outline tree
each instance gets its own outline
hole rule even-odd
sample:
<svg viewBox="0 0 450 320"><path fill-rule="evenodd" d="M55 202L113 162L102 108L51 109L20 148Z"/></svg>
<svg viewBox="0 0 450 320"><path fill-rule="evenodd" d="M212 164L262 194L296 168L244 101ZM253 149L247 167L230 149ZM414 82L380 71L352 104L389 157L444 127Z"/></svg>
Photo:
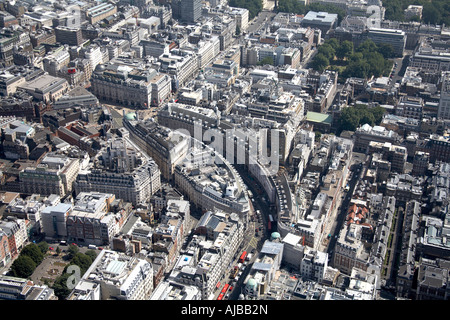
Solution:
<svg viewBox="0 0 450 320"><path fill-rule="evenodd" d="M249 10L249 20L250 20L257 16L263 9L263 5L262 0L230 0L229 2L229 6L233 7L244 8L248 10Z"/></svg>
<svg viewBox="0 0 450 320"><path fill-rule="evenodd" d="M359 125L368 124L371 126L374 126L375 122L373 114L366 110L366 111L361 114L360 118Z"/></svg>
<svg viewBox="0 0 450 320"><path fill-rule="evenodd" d="M71 265L75 265L79 266L83 274L87 270L92 263L92 258L87 255L79 252L74 255L74 256L71 260L70 266Z"/></svg>
<svg viewBox="0 0 450 320"><path fill-rule="evenodd" d="M379 125L381 122L386 111L385 110L383 107L378 106L376 107L370 109L370 110L374 117L374 121L376 125Z"/></svg>
<svg viewBox="0 0 450 320"><path fill-rule="evenodd" d="M349 64L346 68L343 73L343 76L346 78L352 77L363 78L368 78L369 74L370 67L368 63L366 61L362 60L363 61L353 62L349 63Z"/></svg>
<svg viewBox="0 0 450 320"><path fill-rule="evenodd" d="M61 252L61 250L59 246L57 246L56 251L57 254L59 255Z"/></svg>
<svg viewBox="0 0 450 320"><path fill-rule="evenodd" d="M21 278L26 278L30 277L33 273L37 265L30 256L24 255L20 255L12 264L10 270L13 276Z"/></svg>
<svg viewBox="0 0 450 320"><path fill-rule="evenodd" d="M299 14L305 14L310 11L323 12L333 13L338 15L338 25L342 20L346 14L345 10L335 5L329 4L325 4L317 2L304 6L300 1L292 0L278 0L277 3L277 9L276 7L277 12L283 12Z"/></svg>
<svg viewBox="0 0 450 320"><path fill-rule="evenodd" d="M76 245L70 244L68 248L68 259L71 260L72 260L73 257L79 252L79 248Z"/></svg>
<svg viewBox="0 0 450 320"><path fill-rule="evenodd" d="M340 46L339 41L335 38L332 38L328 39L325 43L329 45L335 50Z"/></svg>
<svg viewBox="0 0 450 320"><path fill-rule="evenodd" d="M355 131L359 124L360 118L360 116L356 109L351 107L346 107L348 108L343 109L339 120L340 124L340 129L343 130Z"/></svg>
<svg viewBox="0 0 450 320"><path fill-rule="evenodd" d="M336 52L335 53L335 49L330 45L331 44L325 43L324 44L318 47L318 52L319 54L323 54L328 60L333 60Z"/></svg>
<svg viewBox="0 0 450 320"><path fill-rule="evenodd" d="M320 141L322 134L320 131L315 131L315 141L318 142Z"/></svg>
<svg viewBox="0 0 450 320"><path fill-rule="evenodd" d="M67 283L68 279L71 275L68 273L63 273L62 275L57 278L52 286L52 290L53 288L55 295L59 298L57 299L63 300L67 298L67 297L71 292L71 290L67 288Z"/></svg>
<svg viewBox="0 0 450 320"><path fill-rule="evenodd" d="M348 58L353 52L354 47L352 42L347 40L346 40L342 42L336 50L336 55L339 59L343 60L344 58Z"/></svg>
<svg viewBox="0 0 450 320"><path fill-rule="evenodd" d="M87 250L85 253L85 255L89 256L93 262L96 259L97 255L97 253L93 250Z"/></svg>
<svg viewBox="0 0 450 320"><path fill-rule="evenodd" d="M364 53L363 54L363 55L366 53L377 51L377 47L375 43L370 39L367 39L357 47L356 51Z"/></svg>
<svg viewBox="0 0 450 320"><path fill-rule="evenodd" d="M364 57L362 53L360 52L356 52L352 53L349 57L349 62L358 62L362 60L363 60Z"/></svg>
<svg viewBox="0 0 450 320"><path fill-rule="evenodd" d="M42 261L44 258L44 256L41 250L35 243L31 243L23 248L21 252L21 256L28 256L34 261L36 265L39 265Z"/></svg>
<svg viewBox="0 0 450 320"><path fill-rule="evenodd" d="M241 34L241 30L239 26L236 26L236 31L235 32L236 36L239 36Z"/></svg>
<svg viewBox="0 0 450 320"><path fill-rule="evenodd" d="M423 21L426 23L435 24L440 23L441 19L442 19L440 11L431 3L427 3L423 6L422 17Z"/></svg>
<svg viewBox="0 0 450 320"><path fill-rule="evenodd" d="M377 125L381 122L385 109L381 107L368 108L365 104L358 104L353 107L348 107L342 110L340 120L340 131L345 130L354 131L359 126L367 123L372 126Z"/></svg>
<svg viewBox="0 0 450 320"><path fill-rule="evenodd" d="M273 57L269 56L266 56L266 57L262 59L262 60L258 62L258 65L267 65L265 64L273 65L274 63Z"/></svg>
<svg viewBox="0 0 450 320"><path fill-rule="evenodd" d="M316 70L320 72L321 72L329 65L329 61L327 57L320 53L317 53L312 62L312 67Z"/></svg>
<svg viewBox="0 0 450 320"><path fill-rule="evenodd" d="M44 242L40 242L37 244L39 248L42 253L43 254L47 253L48 249L49 251L49 246L47 242L43 241Z"/></svg>
<svg viewBox="0 0 450 320"><path fill-rule="evenodd" d="M389 59L394 57L394 51L392 45L388 44L380 44L378 47L378 52L383 55L383 56L385 59Z"/></svg>

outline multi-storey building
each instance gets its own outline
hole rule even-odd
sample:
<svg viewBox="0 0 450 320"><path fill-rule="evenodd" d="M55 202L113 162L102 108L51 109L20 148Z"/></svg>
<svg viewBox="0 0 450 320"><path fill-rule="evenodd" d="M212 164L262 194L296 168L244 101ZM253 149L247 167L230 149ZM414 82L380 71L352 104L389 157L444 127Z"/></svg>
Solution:
<svg viewBox="0 0 450 320"><path fill-rule="evenodd" d="M400 143L400 139L399 135L395 132L391 130L387 130L386 128L378 126L371 127L368 123L358 128L355 132L355 138L354 151L359 152L367 152L367 149L371 141L382 142L382 143L387 142L398 145Z"/></svg>
<svg viewBox="0 0 450 320"><path fill-rule="evenodd" d="M63 156L49 154L34 168L28 168L19 174L21 192L27 194L33 194L35 193L45 195L55 194L62 197L71 193L72 191L73 184L79 172L79 159L74 159Z"/></svg>
<svg viewBox="0 0 450 320"><path fill-rule="evenodd" d="M110 142L110 146L99 153L97 165L92 166L85 170L81 170L74 184L74 188L77 193L94 191L115 194L117 198L134 204L135 205L149 201L150 197L161 187L160 176L160 171L157 164L151 159L137 153L131 145L133 145L125 140L116 140Z"/></svg>
<svg viewBox="0 0 450 320"><path fill-rule="evenodd" d="M406 35L404 31L400 30L389 29L375 28L369 28L368 33L368 39L371 39L374 43L378 45L383 44L389 44L392 46L395 55L402 57L405 48L406 40Z"/></svg>
<svg viewBox="0 0 450 320"><path fill-rule="evenodd" d="M159 56L160 71L166 73L172 77L172 89L177 90L185 85L189 80L193 79L195 75L198 70L198 61L195 55L188 51L176 49L172 49L169 53L165 53Z"/></svg>
<svg viewBox="0 0 450 320"><path fill-rule="evenodd" d="M200 0L177 0L172 2L172 13L173 17L181 21L191 23L196 23L201 17L201 12L202 4Z"/></svg>
<svg viewBox="0 0 450 320"><path fill-rule="evenodd" d="M70 56L69 52L65 49L66 48L62 46L53 51L43 59L43 69L47 72L52 76L57 76L58 71L69 64L70 60Z"/></svg>
<svg viewBox="0 0 450 320"><path fill-rule="evenodd" d="M55 28L55 32L56 42L58 42L62 44L67 44L71 46L79 46L83 41L81 28L74 28L59 26Z"/></svg>
<svg viewBox="0 0 450 320"><path fill-rule="evenodd" d="M396 115L408 118L414 119L421 120L423 116L424 106L424 102L422 98L418 97L405 96L401 96L395 111Z"/></svg>
<svg viewBox="0 0 450 320"><path fill-rule="evenodd" d="M185 285L193 285L199 288L203 300L210 299L214 299L213 295L217 284L229 271L228 267L237 253L243 239L243 225L236 213L227 214L219 210L206 212L196 226L194 238L189 244L185 253L180 256L167 280L171 283L175 283Z"/></svg>
<svg viewBox="0 0 450 320"><path fill-rule="evenodd" d="M249 273L243 282L241 293L248 298L252 299L255 298L257 299L267 293L273 280L275 279L277 271L279 271L283 255L284 246L283 243L266 240L258 256L252 265Z"/></svg>
<svg viewBox="0 0 450 320"><path fill-rule="evenodd" d="M438 117L441 118L446 119L450 119L450 71L446 71L448 72L442 72L442 85L440 97L439 102L438 113Z"/></svg>
<svg viewBox="0 0 450 320"><path fill-rule="evenodd" d="M323 281L324 275L328 265L328 254L324 252L313 250L307 247L306 246L304 253L303 258L301 262L300 269L300 274L304 277L316 281L320 283Z"/></svg>
<svg viewBox="0 0 450 320"><path fill-rule="evenodd" d="M46 239L56 239L60 238L62 239L66 239L67 235L66 221L73 208L71 204L60 203L53 206L49 206L43 209L41 213L41 218L42 232L45 233Z"/></svg>
<svg viewBox="0 0 450 320"><path fill-rule="evenodd" d="M428 153L430 157L430 162L441 161L447 161L450 156L450 144L449 140L445 137L441 135L437 134L432 134L427 138L420 142L421 143L416 142L416 151L420 151Z"/></svg>
<svg viewBox="0 0 450 320"><path fill-rule="evenodd" d="M52 289L45 285L36 285L31 280L1 275L0 278L0 300L35 300L39 301L46 300L58 300L54 293L53 289Z"/></svg>
<svg viewBox="0 0 450 320"><path fill-rule="evenodd" d="M80 242L84 244L105 245L109 244L114 235L118 232L128 217L129 212L123 209L116 213L111 212L111 205L115 199L114 194L106 194L94 192L86 193L81 192L77 196L73 209L68 216L66 221L67 239L70 241Z"/></svg>
<svg viewBox="0 0 450 320"><path fill-rule="evenodd" d="M110 3L101 3L101 4L94 6L90 8L85 11L86 18L88 19L91 24L94 24L117 13L117 7L114 5Z"/></svg>
<svg viewBox="0 0 450 320"><path fill-rule="evenodd" d="M43 44L54 44L56 43L56 39L55 32L53 29L39 29L34 32L30 32L30 41L33 46L33 48L37 48Z"/></svg>
<svg viewBox="0 0 450 320"><path fill-rule="evenodd" d="M230 7L231 12L230 10L229 14L235 17L236 21L236 26L237 28L238 26L241 31L241 33L246 31L248 27L249 15L249 10L244 8Z"/></svg>
<svg viewBox="0 0 450 320"><path fill-rule="evenodd" d="M193 149L183 161L175 167L175 183L193 204L204 210L214 210L214 208L230 213L238 213L241 220L247 222L249 210L249 201L246 191L246 187L243 183L241 177L225 158L216 153L208 146L204 150L198 149ZM216 164L220 158L221 165Z"/></svg>
<svg viewBox="0 0 450 320"><path fill-rule="evenodd" d="M167 270L170 270L174 265L179 254L183 240L184 228L185 225L182 217L177 215L170 214L168 215L164 215L161 222L155 229L152 236L154 250L159 251L159 250L167 252ZM165 245L170 242L170 245Z"/></svg>
<svg viewBox="0 0 450 320"><path fill-rule="evenodd" d="M101 64L96 67L91 78L91 92L101 100L107 101L112 103L129 105L137 107L146 108L150 106L152 99L152 86L151 81L157 74L156 70L150 69L145 70L112 64L105 65Z"/></svg>
<svg viewBox="0 0 450 320"><path fill-rule="evenodd" d="M22 89L36 99L45 103L56 101L64 94L68 91L69 87L67 80L47 74L37 75L37 76L28 78L24 83L17 87Z"/></svg>
<svg viewBox="0 0 450 320"><path fill-rule="evenodd" d="M341 271L341 272L349 275L354 267L360 269L367 270L369 255L365 250L363 242L361 240L363 225L352 223L349 226L345 225L343 229L340 232L336 245L333 262L333 266Z"/></svg>
<svg viewBox="0 0 450 320"><path fill-rule="evenodd" d="M4 232L8 236L8 241L11 257L14 258L18 252L22 249L28 240L28 235L27 231L28 225L28 221L24 219L18 219L14 217L11 217L6 220L0 221L0 231Z"/></svg>
<svg viewBox="0 0 450 320"><path fill-rule="evenodd" d="M405 147L396 145L391 145L393 144L387 142L383 143L374 141L370 141L368 148L368 154L381 153L383 160L387 160L391 162L391 167L392 171L400 173L404 173L405 168L407 161L407 151Z"/></svg>
<svg viewBox="0 0 450 320"><path fill-rule="evenodd" d="M319 12L309 11L302 20L301 25L304 27L316 28L321 30L324 34L330 30L336 27L338 22L338 15L325 12Z"/></svg>
<svg viewBox="0 0 450 320"><path fill-rule="evenodd" d="M419 226L420 212L421 211L420 202L414 201L406 203L402 231L402 243L400 257L399 267L396 280L396 284L397 296L407 298L412 298L413 296L412 287L413 289L414 274L416 270L416 263L415 259L417 238Z"/></svg>
<svg viewBox="0 0 450 320"><path fill-rule="evenodd" d="M148 120L144 121L136 121L132 116L126 116L123 121L124 125L130 132L130 137L134 143L135 143L155 161L158 166L163 177L169 181L173 181L173 177L176 165L184 159L188 153L190 145L190 137L170 130L166 128L159 126L153 121Z"/></svg>
<svg viewBox="0 0 450 320"><path fill-rule="evenodd" d="M166 74L159 74L150 80L151 88L151 95L152 99L150 105L154 107L160 106L163 102L165 100L169 97L172 90L172 85L171 78Z"/></svg>
<svg viewBox="0 0 450 320"><path fill-rule="evenodd" d="M450 295L449 285L450 281L449 272L450 265L448 260L439 258L435 260L422 258L418 272L417 287L415 298L417 300L448 300Z"/></svg>
<svg viewBox="0 0 450 320"><path fill-rule="evenodd" d="M30 153L30 149L26 141L26 140L34 137L36 131L35 128L19 120L15 120L15 118L11 118L9 122L3 127L2 134L3 142L2 144L3 148L3 152L6 159L16 160L17 159L28 159Z"/></svg>
<svg viewBox="0 0 450 320"><path fill-rule="evenodd" d="M409 67L419 68L420 70L432 73L439 73L443 71L450 71L450 58L447 53L446 48L441 45L439 40L432 37L426 37L419 45L412 56L410 62Z"/></svg>
<svg viewBox="0 0 450 320"><path fill-rule="evenodd" d="M87 299L92 300L108 300L112 299L123 300L147 300L150 296L153 290L153 268L152 264L143 259L141 259L113 251L107 250L102 250L69 296L69 300ZM101 289L98 292L97 286ZM82 290L88 287L88 290Z"/></svg>

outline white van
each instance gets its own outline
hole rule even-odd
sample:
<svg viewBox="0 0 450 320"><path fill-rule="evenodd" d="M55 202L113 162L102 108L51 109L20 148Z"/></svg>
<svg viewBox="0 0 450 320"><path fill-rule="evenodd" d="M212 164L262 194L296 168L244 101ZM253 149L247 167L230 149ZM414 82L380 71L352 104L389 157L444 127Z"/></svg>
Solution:
<svg viewBox="0 0 450 320"><path fill-rule="evenodd" d="M98 248L94 245L91 244L87 247L90 249L94 249L94 250Z"/></svg>

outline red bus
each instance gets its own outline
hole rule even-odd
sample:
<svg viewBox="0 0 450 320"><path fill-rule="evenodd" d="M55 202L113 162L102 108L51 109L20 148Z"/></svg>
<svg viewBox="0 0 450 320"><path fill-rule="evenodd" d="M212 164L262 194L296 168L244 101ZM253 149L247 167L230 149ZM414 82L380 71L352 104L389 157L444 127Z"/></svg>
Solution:
<svg viewBox="0 0 450 320"><path fill-rule="evenodd" d="M225 294L227 291L229 287L229 286L228 282L227 285L226 283L221 292L221 293Z"/></svg>
<svg viewBox="0 0 450 320"><path fill-rule="evenodd" d="M224 296L224 294L222 293L220 293L217 299L218 300L222 300Z"/></svg>
<svg viewBox="0 0 450 320"><path fill-rule="evenodd" d="M219 288L221 283L220 284L220 280L216 285L217 290Z"/></svg>
<svg viewBox="0 0 450 320"><path fill-rule="evenodd" d="M239 262L243 263L244 262L247 255L247 253L245 250L240 257L239 260Z"/></svg>

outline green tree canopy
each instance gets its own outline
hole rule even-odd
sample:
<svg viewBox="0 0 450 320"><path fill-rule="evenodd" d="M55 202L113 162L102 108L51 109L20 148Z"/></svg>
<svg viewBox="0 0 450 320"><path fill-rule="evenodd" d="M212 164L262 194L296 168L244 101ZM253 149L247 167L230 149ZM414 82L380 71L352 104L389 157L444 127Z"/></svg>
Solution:
<svg viewBox="0 0 450 320"><path fill-rule="evenodd" d="M82 272L82 273L86 272L89 267L92 263L92 261L91 257L85 254L79 252L74 255L74 256L71 260L70 264L68 265L74 265L72 264L79 266Z"/></svg>
<svg viewBox="0 0 450 320"><path fill-rule="evenodd" d="M334 48L329 44L328 43L324 43L324 44L318 47L318 53L324 55L328 60L332 60L334 58L335 54L336 53Z"/></svg>
<svg viewBox="0 0 450 320"><path fill-rule="evenodd" d="M372 126L377 125L381 122L385 110L381 107L368 108L366 105L357 105L353 107L350 106L342 110L339 122L340 122L340 131L344 130L355 131L359 126L367 123Z"/></svg>
<svg viewBox="0 0 450 320"><path fill-rule="evenodd" d="M277 9L276 7L277 12L283 12L299 14L306 14L310 11L323 12L333 13L338 15L338 23L340 23L346 14L345 10L335 5L330 4L326 4L318 2L312 3L305 6L300 1L294 0L278 0L277 5Z"/></svg>
<svg viewBox="0 0 450 320"><path fill-rule="evenodd" d="M447 0L435 0L431 1L427 0L383 0L383 6L386 9L385 14L385 18L388 20L405 21L404 10L410 5L423 5L422 19L416 16L411 18L410 21L416 21L433 24L446 25L450 25L450 2Z"/></svg>
<svg viewBox="0 0 450 320"><path fill-rule="evenodd" d="M383 55L383 56L385 59L389 59L394 57L394 50L392 46L393 45L387 44L382 44L378 45L378 52Z"/></svg>
<svg viewBox="0 0 450 320"><path fill-rule="evenodd" d="M382 44L378 47L372 40L367 40L362 43L355 49L352 42L348 41L339 42L336 38L332 38L325 41L322 45L318 47L318 51L311 63L312 68L320 72L327 69L339 72L339 82L344 82L348 77L368 78L373 76L377 77L389 75L393 62L387 58L393 56L393 50L391 46ZM335 61L336 56L341 61Z"/></svg>
<svg viewBox="0 0 450 320"><path fill-rule="evenodd" d="M331 38L327 40L326 43L331 46L334 50L337 50L338 49L340 45L339 41L335 38Z"/></svg>
<svg viewBox="0 0 450 320"><path fill-rule="evenodd" d="M377 51L377 46L371 39L367 39L356 48L357 53L358 52L362 52L364 54L362 55L372 52Z"/></svg>
<svg viewBox="0 0 450 320"><path fill-rule="evenodd" d="M35 243L31 243L23 248L20 255L23 256L28 256L33 260L36 265L39 265L42 261L44 258L44 256L40 248Z"/></svg>
<svg viewBox="0 0 450 320"><path fill-rule="evenodd" d="M71 260L79 251L79 250L78 246L71 244L70 244L68 248L68 259Z"/></svg>
<svg viewBox="0 0 450 320"><path fill-rule="evenodd" d="M30 277L33 273L37 265L36 264L30 256L24 255L20 255L12 264L10 270L11 274L16 277L22 278L26 278Z"/></svg>
<svg viewBox="0 0 450 320"><path fill-rule="evenodd" d="M312 65L314 69L320 71L318 72L322 72L329 64L329 61L327 57L321 53L317 53L319 54L316 54L314 58L313 57Z"/></svg>
<svg viewBox="0 0 450 320"><path fill-rule="evenodd" d="M269 56L266 56L266 57L262 59L262 60L258 62L258 65L267 65L265 64L273 65L274 63L273 57Z"/></svg>
<svg viewBox="0 0 450 320"><path fill-rule="evenodd" d="M49 246L47 242L43 241L44 242L40 242L37 244L39 248L42 253L43 254L44 254L49 250Z"/></svg>
<svg viewBox="0 0 450 320"><path fill-rule="evenodd" d="M93 250L88 250L85 252L85 256L86 255L91 258L92 262L96 259L97 255L97 253Z"/></svg>
<svg viewBox="0 0 450 320"><path fill-rule="evenodd" d="M233 7L244 8L248 10L249 10L249 20L250 20L257 16L263 9L263 5L262 0L230 0L229 2L229 6Z"/></svg>
<svg viewBox="0 0 450 320"><path fill-rule="evenodd" d="M71 290L67 288L67 284L68 278L72 275L68 273L64 273L56 279L52 286L52 290L53 288L55 295L59 298L57 299L64 300L70 294Z"/></svg>
<svg viewBox="0 0 450 320"><path fill-rule="evenodd" d="M340 59L348 58L353 52L354 46L352 42L347 40L346 40L342 42L336 50L336 56Z"/></svg>
<svg viewBox="0 0 450 320"><path fill-rule="evenodd" d="M340 129L342 130L355 131L359 124L360 117L356 109L354 108L348 107L344 109L343 109L340 116Z"/></svg>
<svg viewBox="0 0 450 320"><path fill-rule="evenodd" d="M423 5L422 18L425 23L435 24L439 24L442 19L441 13L438 8L437 8L431 3L427 3Z"/></svg>

